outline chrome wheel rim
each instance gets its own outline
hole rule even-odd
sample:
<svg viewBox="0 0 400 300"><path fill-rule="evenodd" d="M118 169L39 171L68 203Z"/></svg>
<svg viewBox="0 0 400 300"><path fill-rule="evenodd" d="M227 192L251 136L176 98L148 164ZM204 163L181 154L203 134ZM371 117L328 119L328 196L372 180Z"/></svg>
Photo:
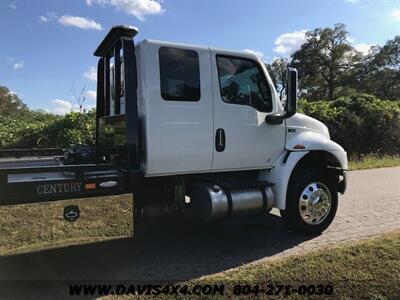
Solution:
<svg viewBox="0 0 400 300"><path fill-rule="evenodd" d="M318 182L312 182L305 187L300 195L299 202L299 210L302 220L306 223L310 225L317 225L321 223L326 219L329 214L332 205L332 201L331 194L327 186L322 183Z"/></svg>

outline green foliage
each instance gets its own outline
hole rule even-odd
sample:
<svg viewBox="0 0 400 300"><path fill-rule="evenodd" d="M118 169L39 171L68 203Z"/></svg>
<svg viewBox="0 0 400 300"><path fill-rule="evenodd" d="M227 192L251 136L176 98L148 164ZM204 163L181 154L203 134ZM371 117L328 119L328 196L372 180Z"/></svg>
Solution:
<svg viewBox="0 0 400 300"><path fill-rule="evenodd" d="M74 143L93 145L95 144L95 135L96 123L95 119L96 113L94 109L87 113L73 112L66 115L61 122L62 130L58 132L56 144L62 147L65 147L71 144L76 144ZM58 130L60 124L56 124L55 129Z"/></svg>
<svg viewBox="0 0 400 300"><path fill-rule="evenodd" d="M96 113L94 109L88 112L72 112L64 116L59 116L48 113L44 111L30 111L27 107L18 97L15 93L11 92L7 87L0 86L0 148L45 148L49 147L64 148L75 143L83 143L91 145L95 145L95 117Z"/></svg>
<svg viewBox="0 0 400 300"><path fill-rule="evenodd" d="M319 120L328 126L332 139L344 147L350 156L356 156L360 157L365 154L372 153L380 155L399 155L400 151L400 102L396 101L382 100L368 94L354 94L331 101L322 101L308 102L303 99L299 101L299 111ZM30 148L59 147L63 148L75 143L86 143L91 145L95 144L95 109L87 113L72 112L64 116L57 116L41 112L32 112L19 117L0 117L0 148Z"/></svg>
<svg viewBox="0 0 400 300"><path fill-rule="evenodd" d="M321 99L333 100L341 96L345 96L356 91L371 94L383 99L400 100L400 34L391 39L382 46L373 46L369 54L364 55L351 46L348 37L348 33L344 24L335 24L334 28L317 28L306 33L306 41L291 57L290 65L295 67L299 70L300 96L309 101L317 101ZM267 66L275 85L282 72L281 68L277 68L280 63L278 59L274 68L274 62Z"/></svg>
<svg viewBox="0 0 400 300"><path fill-rule="evenodd" d="M353 94L348 96L339 98L333 101L324 101L308 102L304 100L299 100L299 110L304 113L319 120L328 126L332 139L342 145L350 155L355 155L360 156L367 153L398 155L400 152L400 103L397 101L381 100L373 96L365 94Z"/></svg>
<svg viewBox="0 0 400 300"><path fill-rule="evenodd" d="M0 86L0 116L4 116L20 114L28 111L27 107L19 98L16 93L15 93L11 91L6 87L2 86Z"/></svg>
<svg viewBox="0 0 400 300"><path fill-rule="evenodd" d="M316 99L327 98L330 102L337 96L335 92L337 88L346 84L346 82L354 78L353 70L357 70L357 65L360 64L362 56L350 44L348 40L348 34L344 24L335 24L334 28L318 28L312 31L308 31L305 36L306 42L292 56L292 60L291 64L297 68L299 72L301 87L303 95L309 100L315 101Z"/></svg>
<svg viewBox="0 0 400 300"><path fill-rule="evenodd" d="M277 58L279 59L274 59L271 64L266 64L267 69L269 74L270 74L272 81L275 87L279 94L284 88L286 71L287 66L289 62L286 58Z"/></svg>
<svg viewBox="0 0 400 300"><path fill-rule="evenodd" d="M349 170L362 170L376 168L380 168L393 167L400 166L400 156L398 155L385 155L369 154L365 154L367 155L362 155L361 159L358 159L354 157L350 157L349 160Z"/></svg>
<svg viewBox="0 0 400 300"><path fill-rule="evenodd" d="M30 112L23 115L15 116L0 117L0 147L5 148L37 148L58 147L63 148L67 147L71 144L78 143L85 143L93 146L95 139L95 109L87 113L71 112L63 117L36 111Z"/></svg>
<svg viewBox="0 0 400 300"><path fill-rule="evenodd" d="M360 90L375 95L381 98L400 100L400 35L397 35L394 39L387 41L383 47L375 46L370 54L365 57L363 61L363 71L359 77L358 84L354 87Z"/></svg>

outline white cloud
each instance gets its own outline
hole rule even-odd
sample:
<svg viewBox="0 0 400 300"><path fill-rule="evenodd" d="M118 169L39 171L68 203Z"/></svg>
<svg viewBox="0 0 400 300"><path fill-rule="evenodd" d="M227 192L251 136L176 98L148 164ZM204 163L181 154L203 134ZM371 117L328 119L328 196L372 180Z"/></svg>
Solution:
<svg viewBox="0 0 400 300"><path fill-rule="evenodd" d="M83 75L83 76L92 81L97 81L97 71L95 67L93 66L91 66Z"/></svg>
<svg viewBox="0 0 400 300"><path fill-rule="evenodd" d="M51 21L50 18L49 18L45 16L39 16L39 22L47 22Z"/></svg>
<svg viewBox="0 0 400 300"><path fill-rule="evenodd" d="M76 27L82 29L101 30L103 29L101 24L90 18L77 16L65 15L59 17L53 12L47 12L45 15L39 16L38 21L41 23L46 23L56 21L65 26L69 26Z"/></svg>
<svg viewBox="0 0 400 300"><path fill-rule="evenodd" d="M355 39L348 35L347 34L346 39L349 43L354 43L355 41Z"/></svg>
<svg viewBox="0 0 400 300"><path fill-rule="evenodd" d="M68 15L64 15L57 19L59 23L66 26L71 26L83 29L101 30L103 29L101 24L96 22L92 19L86 17L72 16Z"/></svg>
<svg viewBox="0 0 400 300"><path fill-rule="evenodd" d="M71 112L72 110L73 112L73 106L71 102L59 99L56 99L52 101L52 107L50 110L50 112L54 114L63 115Z"/></svg>
<svg viewBox="0 0 400 300"><path fill-rule="evenodd" d="M389 16L395 20L398 21L400 21L400 9L394 9L390 12Z"/></svg>
<svg viewBox="0 0 400 300"><path fill-rule="evenodd" d="M14 70L19 70L24 68L24 61L21 61L13 57L6 57L6 59L5 60L12 66Z"/></svg>
<svg viewBox="0 0 400 300"><path fill-rule="evenodd" d="M86 111L90 111L91 109L96 108L96 107L95 103L94 105L85 105L85 109Z"/></svg>
<svg viewBox="0 0 400 300"><path fill-rule="evenodd" d="M302 44L306 41L305 37L305 33L308 31L303 29L303 30L296 31L288 33L285 33L279 36L274 42L276 46L273 50L283 56L288 56L300 48Z"/></svg>
<svg viewBox="0 0 400 300"><path fill-rule="evenodd" d="M9 90L9 92L7 94L11 96L17 96L18 95L17 92L13 91L14 90Z"/></svg>
<svg viewBox="0 0 400 300"><path fill-rule="evenodd" d="M242 51L253 54L258 56L262 59L264 58L264 54L260 51L249 49L245 49Z"/></svg>
<svg viewBox="0 0 400 300"><path fill-rule="evenodd" d="M282 57L273 56L271 62L273 62L282 58Z"/></svg>
<svg viewBox="0 0 400 300"><path fill-rule="evenodd" d="M345 0L346 2L353 3L354 4L359 2L359 0Z"/></svg>
<svg viewBox="0 0 400 300"><path fill-rule="evenodd" d="M375 44L358 44L354 46L355 49L360 52L364 55L368 55L370 53L372 45L373 46L375 46Z"/></svg>
<svg viewBox="0 0 400 300"><path fill-rule="evenodd" d="M86 3L90 6L94 4L97 4L103 7L106 6L113 6L116 10L123 11L128 14L136 17L140 20L143 21L146 15L160 15L166 11L162 8L161 1L151 0L86 0Z"/></svg>
<svg viewBox="0 0 400 300"><path fill-rule="evenodd" d="M86 92L86 97L91 100L96 100L97 93L95 92L97 91L89 90Z"/></svg>
<svg viewBox="0 0 400 300"><path fill-rule="evenodd" d="M39 22L45 23L48 22L52 21L56 19L57 19L57 15L53 12L48 12L44 15L46 16L39 16Z"/></svg>
<svg viewBox="0 0 400 300"><path fill-rule="evenodd" d="M13 66L14 70L17 70L25 68L24 67L24 63L22 62L18 63L15 63Z"/></svg>
<svg viewBox="0 0 400 300"><path fill-rule="evenodd" d="M13 10L16 10L17 9L17 5L13 3L11 3L10 5L9 3L9 8Z"/></svg>
<svg viewBox="0 0 400 300"><path fill-rule="evenodd" d="M59 115L63 115L67 114L71 112L79 112L80 110L78 105L66 100L58 99L56 99L51 102L52 105L50 109L45 109L45 111L50 113ZM91 104L87 105L87 104L82 108L87 111L97 106Z"/></svg>

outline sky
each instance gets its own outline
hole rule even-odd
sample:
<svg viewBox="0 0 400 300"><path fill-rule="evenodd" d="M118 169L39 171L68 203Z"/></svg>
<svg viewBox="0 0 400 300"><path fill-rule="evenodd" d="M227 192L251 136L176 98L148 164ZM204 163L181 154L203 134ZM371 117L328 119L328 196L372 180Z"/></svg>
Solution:
<svg viewBox="0 0 400 300"><path fill-rule="evenodd" d="M345 23L349 32L348 41L359 50L366 53L371 45L382 45L387 41L400 33L400 0L378 1L374 0L214 0L70 0L0 0L0 85L5 86L15 93L32 109L44 109L55 114L64 114L76 108L75 96L85 89L87 108L95 106L96 72L97 59L93 56L93 52L112 26L120 24L132 25L139 28L139 35L134 39L141 40L145 38L210 46L235 50L256 51L267 63L278 57L288 57L304 43L304 32L320 27L331 27L336 23Z"/></svg>

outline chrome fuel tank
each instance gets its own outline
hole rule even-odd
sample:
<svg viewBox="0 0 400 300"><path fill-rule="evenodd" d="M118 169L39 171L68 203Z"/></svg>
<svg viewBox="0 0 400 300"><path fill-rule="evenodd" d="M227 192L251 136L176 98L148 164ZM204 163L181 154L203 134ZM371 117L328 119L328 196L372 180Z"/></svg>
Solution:
<svg viewBox="0 0 400 300"><path fill-rule="evenodd" d="M200 183L194 185L191 190L191 199L193 216L204 221L221 220L230 217L248 216L262 214L267 212L274 206L274 199L272 189L268 186L253 187L236 189L230 189L224 188L219 185L206 183Z"/></svg>

